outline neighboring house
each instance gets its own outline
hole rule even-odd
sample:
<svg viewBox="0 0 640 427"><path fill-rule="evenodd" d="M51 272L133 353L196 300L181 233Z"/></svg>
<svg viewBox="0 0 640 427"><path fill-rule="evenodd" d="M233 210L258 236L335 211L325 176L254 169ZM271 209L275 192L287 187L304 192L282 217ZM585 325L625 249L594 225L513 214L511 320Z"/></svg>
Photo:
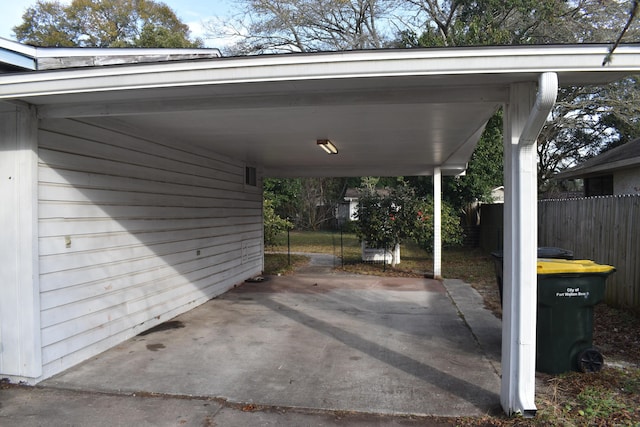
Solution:
<svg viewBox="0 0 640 427"><path fill-rule="evenodd" d="M492 203L504 203L504 186L500 186L493 188L491 191L491 195Z"/></svg>
<svg viewBox="0 0 640 427"><path fill-rule="evenodd" d="M565 180L584 179L584 197L611 195L617 195L640 194L640 138L612 149L592 158L577 166L557 174L555 179Z"/></svg>
<svg viewBox="0 0 640 427"><path fill-rule="evenodd" d="M346 191L342 202L338 203L336 210L336 218L339 224L350 221L354 221L357 220L357 211L359 196L361 190L356 188L348 188ZM389 194L389 189L376 189L376 191L379 195L384 196Z"/></svg>
<svg viewBox="0 0 640 427"><path fill-rule="evenodd" d="M346 192L343 201L339 202L336 209L336 218L339 224L342 224L349 221L353 221L357 220L357 207L358 203L359 191L353 188L346 189Z"/></svg>

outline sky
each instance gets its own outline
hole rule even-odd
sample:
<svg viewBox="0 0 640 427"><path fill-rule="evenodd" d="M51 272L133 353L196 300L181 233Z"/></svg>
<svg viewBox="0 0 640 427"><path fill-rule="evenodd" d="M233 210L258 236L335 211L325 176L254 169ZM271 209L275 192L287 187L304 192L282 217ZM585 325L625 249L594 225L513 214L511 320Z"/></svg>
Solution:
<svg viewBox="0 0 640 427"><path fill-rule="evenodd" d="M201 38L205 41L206 47L222 47L224 41L212 39L207 40L204 36L203 31L203 23L214 17L224 17L233 14L233 0L159 0L171 7L176 13L179 19L190 27L192 36ZM16 41L11 28L18 25L22 22L22 16L27 8L35 4L37 0L0 0L0 8L2 11L0 14L0 37ZM61 3L69 4L71 0L61 0Z"/></svg>

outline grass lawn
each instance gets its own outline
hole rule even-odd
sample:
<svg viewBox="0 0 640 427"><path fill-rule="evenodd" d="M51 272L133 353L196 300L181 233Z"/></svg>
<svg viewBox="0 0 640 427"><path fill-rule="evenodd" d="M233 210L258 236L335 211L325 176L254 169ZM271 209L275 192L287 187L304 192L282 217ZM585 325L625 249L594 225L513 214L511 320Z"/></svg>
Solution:
<svg viewBox="0 0 640 427"><path fill-rule="evenodd" d="M433 273L433 256L412 243L401 245L401 263L396 267L379 263L364 263L361 259L361 245L355 234L332 232L305 232L293 231L288 235L291 253L328 253L342 258L345 271L362 274L406 276L422 276ZM442 256L442 273L445 278L457 278L471 284L485 297L485 305L499 317L501 316L499 296L495 280L495 272L491 256L477 249L459 248L444 248ZM268 253L265 259L265 274L286 274L294 269L288 267L286 256L281 253L288 253L287 234L282 234L277 245L267 248ZM296 255L292 255L292 264L304 263L304 258Z"/></svg>
<svg viewBox="0 0 640 427"><path fill-rule="evenodd" d="M536 374L539 381L543 385L536 390L536 403L539 412L534 419L500 416L487 416L480 418L462 418L454 420L456 425L475 426L640 426L640 318L637 313L609 307L605 304L598 304L594 311L594 345L602 350L607 365L597 374L568 373L559 375ZM355 235L330 232L290 232L289 239L291 252L329 253L343 258L344 270L354 273L379 275L422 276L433 271L433 261L431 255L412 244L401 245L401 264L395 268L361 261L360 245ZM477 249L455 248L444 248L442 256L443 277L460 279L470 284L483 296L486 307L497 316L502 317L492 257ZM285 274L293 272L296 266L307 262L303 255L292 255L290 266L287 254L287 235L282 235L278 245L268 248L265 257L265 274Z"/></svg>

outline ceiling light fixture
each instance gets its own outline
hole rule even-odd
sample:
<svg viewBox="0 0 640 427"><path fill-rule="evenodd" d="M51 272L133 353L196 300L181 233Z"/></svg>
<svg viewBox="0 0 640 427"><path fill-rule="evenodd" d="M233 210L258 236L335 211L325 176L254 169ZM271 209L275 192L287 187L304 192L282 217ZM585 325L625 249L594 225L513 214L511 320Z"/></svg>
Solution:
<svg viewBox="0 0 640 427"><path fill-rule="evenodd" d="M330 140L326 139L320 139L318 140L317 141L317 145L321 147L327 154L335 154L339 153L337 148Z"/></svg>

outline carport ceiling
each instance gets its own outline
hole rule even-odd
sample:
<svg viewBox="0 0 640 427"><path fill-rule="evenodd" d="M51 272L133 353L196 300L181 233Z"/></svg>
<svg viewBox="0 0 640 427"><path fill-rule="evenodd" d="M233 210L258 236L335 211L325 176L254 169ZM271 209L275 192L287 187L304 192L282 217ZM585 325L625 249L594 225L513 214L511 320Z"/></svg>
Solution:
<svg viewBox="0 0 640 427"><path fill-rule="evenodd" d="M451 174L463 171L484 125L501 104L495 93L487 98L487 89L470 86L464 100L447 97L442 88L417 86L407 89L402 79L392 83L387 79L372 79L368 89L338 88L326 81L315 81L285 85L279 84L251 85L264 95L240 99L215 94L195 99L207 106L193 109L192 99L167 111L119 116L109 121L108 126L127 129L155 138L167 139L191 146L205 146L230 157L243 159L250 163L264 166L267 176L320 175L324 176L405 175L431 174L434 166L440 165ZM317 139L330 139L338 148L339 154L329 156L316 145ZM92 119L94 123L106 124L105 119ZM450 95L455 89L446 90ZM436 91L440 96L432 98Z"/></svg>
<svg viewBox="0 0 640 427"><path fill-rule="evenodd" d="M502 104L509 102L510 84L536 81L540 73L550 71L558 72L561 84L590 84L617 80L640 62L637 46L618 48L613 64L603 69L601 62L607 51L607 46L525 46L519 47L342 52L334 53L246 57L58 70L1 76L1 99L16 99L38 105L42 119L67 118L81 120L187 149L202 148L264 167L266 176L312 176L417 175L430 174L437 165L446 175L463 172L487 121ZM339 149L338 155L326 155L316 144L316 139L330 139Z"/></svg>

